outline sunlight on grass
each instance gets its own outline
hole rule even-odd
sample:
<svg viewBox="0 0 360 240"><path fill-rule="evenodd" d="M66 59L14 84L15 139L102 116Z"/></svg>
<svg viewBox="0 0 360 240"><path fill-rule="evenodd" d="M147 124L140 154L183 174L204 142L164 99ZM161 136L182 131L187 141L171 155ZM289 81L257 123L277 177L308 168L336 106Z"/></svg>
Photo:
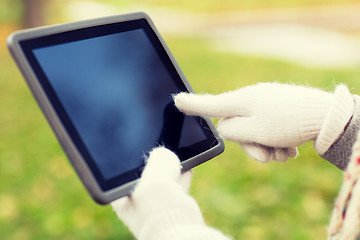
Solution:
<svg viewBox="0 0 360 240"><path fill-rule="evenodd" d="M0 98L1 124L6 127L1 129L2 141L0 145L0 179L7 184L0 184L0 206L6 206L6 211L0 211L1 234L10 238L15 234L29 235L29 239L44 239L57 237L73 239L85 238L89 239L117 237L123 239L131 239L131 235L116 217L109 207L100 207L93 203L68 163L54 136L21 77L7 55L1 55L2 62L8 63L0 67L2 77ZM300 157L283 164L277 163L261 164L249 159L238 145L227 142L225 153L205 164L196 168L191 193L198 201L209 224L236 238L269 239L289 238L296 239L311 239L315 236L325 238L326 234L325 227L328 221L333 201L341 182L342 174L332 166L321 159L314 152L311 142L300 147ZM180 65L197 92L218 93L261 81L295 82L331 89L339 82L344 82L354 89L359 89L359 81L355 81L360 71L326 71L301 68L284 62L258 59L229 54L220 53L210 49L204 39L183 38L168 38L167 41ZM281 224L283 228L273 227Z"/></svg>
<svg viewBox="0 0 360 240"><path fill-rule="evenodd" d="M96 205L90 198L73 170L21 76L2 45L0 55L0 126L0 194L0 235L2 239L133 239L130 233L117 218L109 206L103 207ZM195 169L191 193L199 203L208 224L237 239L325 239L327 226L334 200L342 180L342 173L317 155L310 142L299 147L300 156L285 163L261 164L249 158L237 144L226 142L226 151L221 155ZM197 93L219 93L259 82L275 82L302 84L319 87L331 91L340 83L347 84L353 93L360 93L360 68L347 70L317 69L306 68L280 60L264 59L217 51L212 48L209 39L189 36L173 36L167 35L165 39L186 76ZM194 4L193 9L200 9L205 0ZM181 1L172 1L175 6L188 3ZM253 4L248 1L237 1L241 4ZM210 8L214 10L218 5L212 4ZM266 6L265 0L258 3Z"/></svg>

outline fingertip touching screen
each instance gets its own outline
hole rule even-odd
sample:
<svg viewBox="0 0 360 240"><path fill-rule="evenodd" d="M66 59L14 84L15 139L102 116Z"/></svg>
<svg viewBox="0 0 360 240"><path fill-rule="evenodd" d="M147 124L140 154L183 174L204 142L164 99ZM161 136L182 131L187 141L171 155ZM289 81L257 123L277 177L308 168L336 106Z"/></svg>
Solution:
<svg viewBox="0 0 360 240"><path fill-rule="evenodd" d="M71 139L90 168L100 185L101 189L105 191L121 184L138 178L144 165L144 161L149 151L157 146L162 145L177 153L181 160L186 160L216 145L217 141L204 119L191 116L186 116L177 110L172 99L172 94L187 90L176 69L161 43L145 19L138 19L124 23L112 23L107 25L75 30L20 42L20 44L50 102L56 110L58 117L69 134Z"/></svg>

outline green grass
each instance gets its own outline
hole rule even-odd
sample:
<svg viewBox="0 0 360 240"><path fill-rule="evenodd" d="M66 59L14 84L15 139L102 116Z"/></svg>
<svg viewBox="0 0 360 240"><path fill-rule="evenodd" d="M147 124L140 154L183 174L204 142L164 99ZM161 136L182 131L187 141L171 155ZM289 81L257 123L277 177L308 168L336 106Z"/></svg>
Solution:
<svg viewBox="0 0 360 240"><path fill-rule="evenodd" d="M8 54L0 51L0 203L0 235L2 239L132 239L131 235L117 218L109 206L103 207L96 205L90 198L74 172L22 78ZM217 228L237 239L325 239L327 225L334 199L341 184L342 173L316 155L310 142L299 147L300 157L285 163L260 164L248 158L237 144L226 142L226 151L216 158L196 168L191 190L191 194L197 199L208 224ZM271 81L300 83L332 90L337 83L343 82L353 89L360 89L359 70L355 69L345 71L308 69L284 62L222 53L212 50L205 39L181 38L165 38L175 56L196 92L218 93L258 82Z"/></svg>

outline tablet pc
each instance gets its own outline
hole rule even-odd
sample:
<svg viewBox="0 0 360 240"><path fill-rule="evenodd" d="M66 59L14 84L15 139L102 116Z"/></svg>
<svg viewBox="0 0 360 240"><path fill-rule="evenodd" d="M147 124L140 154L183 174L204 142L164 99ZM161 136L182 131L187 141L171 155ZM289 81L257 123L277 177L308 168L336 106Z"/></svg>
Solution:
<svg viewBox="0 0 360 240"><path fill-rule="evenodd" d="M16 32L9 36L7 43L10 51L37 101L78 175L90 194L97 203L106 204L131 192L140 176L145 164L145 160L150 150L157 146L162 145L175 152L181 160L184 171L202 163L221 153L224 149L224 145L210 120L198 117L184 115L175 108L172 98L173 94L184 91L193 91L191 87L150 18L144 12L127 14L44 27Z"/></svg>

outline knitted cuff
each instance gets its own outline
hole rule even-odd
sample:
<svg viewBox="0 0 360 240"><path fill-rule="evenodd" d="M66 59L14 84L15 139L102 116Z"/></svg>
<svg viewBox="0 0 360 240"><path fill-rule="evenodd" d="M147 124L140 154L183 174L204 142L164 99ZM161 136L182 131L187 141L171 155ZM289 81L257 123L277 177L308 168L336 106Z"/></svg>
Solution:
<svg viewBox="0 0 360 240"><path fill-rule="evenodd" d="M316 139L319 134L321 127L328 112L334 100L334 96L327 92L322 91L315 89L311 89L314 91L309 92L305 95L301 96L303 97L299 107L299 111L300 117L299 126L301 138L301 142L312 141Z"/></svg>
<svg viewBox="0 0 360 240"><path fill-rule="evenodd" d="M330 108L322 125L318 136L315 142L315 148L319 155L324 154L331 146L341 135L352 116L354 112L354 101L348 89L343 85L339 85L335 90L334 97L335 95L335 100Z"/></svg>
<svg viewBox="0 0 360 240"><path fill-rule="evenodd" d="M175 240L196 240L209 240L213 239L226 240L228 239L220 232L214 229L207 227L202 217L200 212L187 212L182 209L178 209L176 210L171 210L163 212L149 219L145 225L142 229L139 235L139 240L166 240L170 239Z"/></svg>

